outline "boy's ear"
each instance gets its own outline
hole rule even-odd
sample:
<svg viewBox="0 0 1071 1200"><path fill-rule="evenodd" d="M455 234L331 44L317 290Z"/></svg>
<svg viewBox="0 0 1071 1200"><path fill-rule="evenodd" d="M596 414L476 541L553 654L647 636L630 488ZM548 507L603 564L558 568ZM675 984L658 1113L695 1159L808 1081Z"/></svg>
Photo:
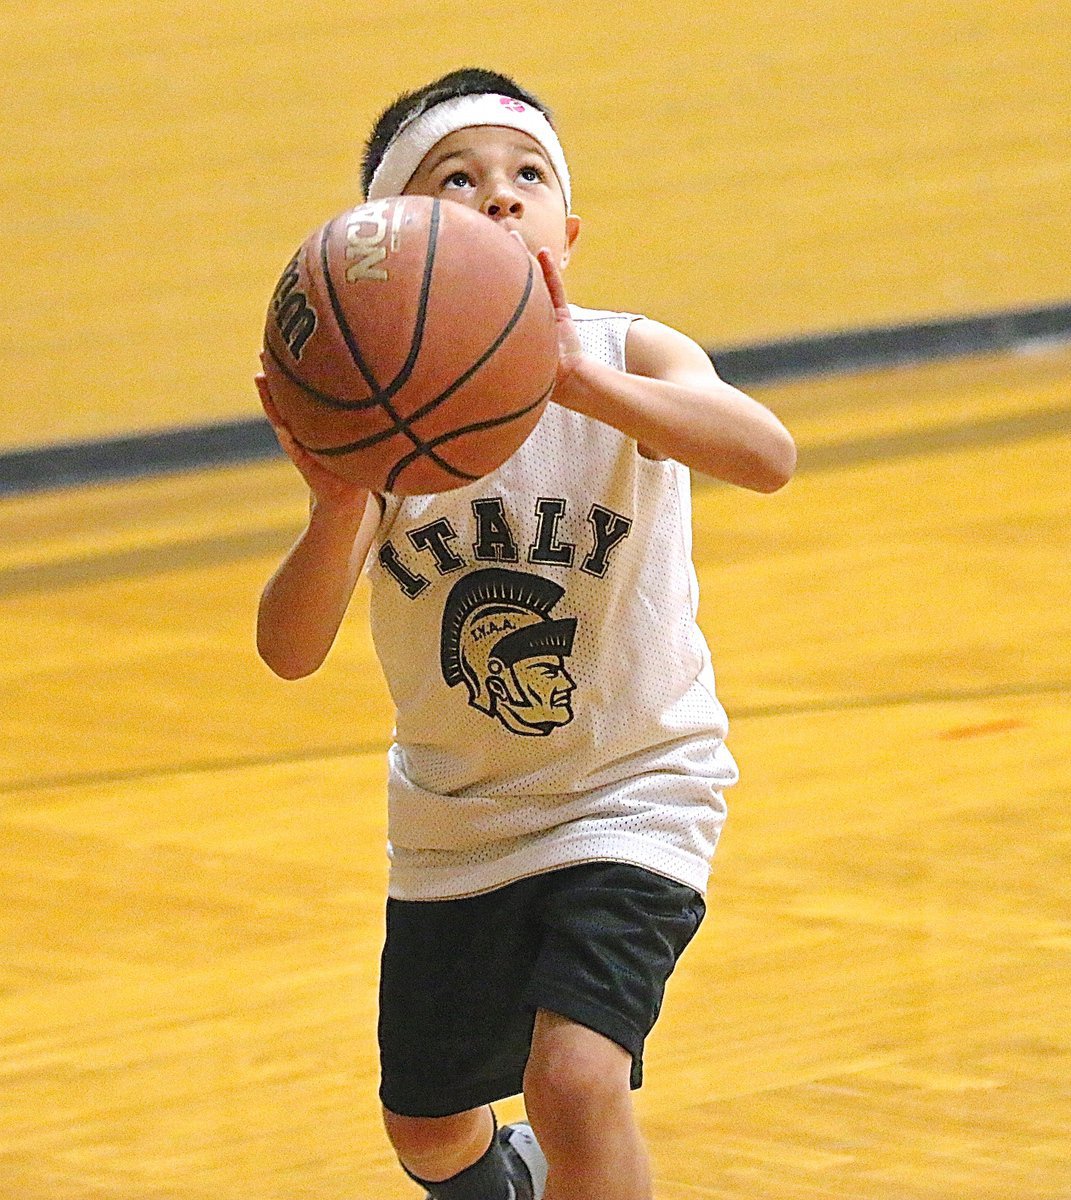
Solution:
<svg viewBox="0 0 1071 1200"><path fill-rule="evenodd" d="M571 259L573 248L579 236L581 227L581 219L574 214L569 214L566 219L566 243L560 264L560 269L564 269Z"/></svg>

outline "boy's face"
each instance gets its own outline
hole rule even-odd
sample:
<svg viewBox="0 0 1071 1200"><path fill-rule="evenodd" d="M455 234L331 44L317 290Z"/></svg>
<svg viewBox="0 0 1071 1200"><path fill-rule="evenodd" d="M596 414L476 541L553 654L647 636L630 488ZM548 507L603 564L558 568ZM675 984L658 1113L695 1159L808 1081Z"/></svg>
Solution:
<svg viewBox="0 0 1071 1200"><path fill-rule="evenodd" d="M566 266L579 230L579 218L567 213L563 192L554 170L539 143L522 131L500 126L477 126L449 133L427 153L405 189L406 194L427 195L462 203L496 220L508 230L517 230L532 254L547 246L562 269Z"/></svg>

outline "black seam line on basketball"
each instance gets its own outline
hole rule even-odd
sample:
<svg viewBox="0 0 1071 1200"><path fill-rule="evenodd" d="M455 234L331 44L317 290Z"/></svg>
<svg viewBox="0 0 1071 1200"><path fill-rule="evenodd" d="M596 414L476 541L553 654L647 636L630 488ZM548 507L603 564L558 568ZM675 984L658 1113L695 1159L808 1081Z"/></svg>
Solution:
<svg viewBox="0 0 1071 1200"><path fill-rule="evenodd" d="M393 424L391 428L375 436L376 443L400 432L417 447L421 446L420 438L411 430L409 421L398 413L388 401L408 381L422 346L440 223L440 202L434 199L429 227L424 269L413 336L408 357L399 373L388 387L378 392L374 398L386 412ZM298 446L307 452L334 456L353 451L357 446L319 449L297 442ZM337 307L335 311L341 331L349 344L349 329ZM444 469L451 470L450 465L430 455ZM332 286L331 293L334 306L334 292Z"/></svg>
<svg viewBox="0 0 1071 1200"><path fill-rule="evenodd" d="M291 383L316 400L328 407L345 411L355 411L359 409L377 406L378 401L374 396L358 402L347 402L314 388L293 373L280 358L271 346L266 344L266 349L272 360L282 373Z"/></svg>
<svg viewBox="0 0 1071 1200"><path fill-rule="evenodd" d="M378 394L382 389L376 377L366 363L346 320L342 312L337 292L330 271L328 248L330 234L338 220L337 218L325 227L321 234L320 243L320 254L322 273L334 317L356 367L374 394ZM378 397L374 396L359 403L358 407L365 407L374 402ZM348 408L352 405L341 404L342 408Z"/></svg>
<svg viewBox="0 0 1071 1200"><path fill-rule="evenodd" d="M466 383L497 351L519 322L529 302L534 286L534 269L529 260L527 279L521 298L503 329L484 353L456 380L443 392L412 413L402 422L355 442L333 447L312 447L298 442L299 446L306 451L328 457L336 457L369 448L402 432L408 435L417 450L422 450L426 444L412 433L409 427L441 405Z"/></svg>
<svg viewBox="0 0 1071 1200"><path fill-rule="evenodd" d="M484 353L445 391L422 407L413 412L408 418L409 423L413 423L429 413L443 403L473 377L478 371L497 351L519 322L529 302L534 287L534 272L531 260L528 261L528 273L522 296L503 329Z"/></svg>
<svg viewBox="0 0 1071 1200"><path fill-rule="evenodd" d="M348 401L315 388L300 378L283 362L270 345L265 346L274 363L291 383L325 406L339 411L356 412L379 406L384 397L389 398L405 383L411 374L416 357L411 343L409 358L393 382L384 390L365 362L354 337L342 314L338 294L329 271L327 248L330 232L336 222L331 222L320 236L320 254L323 273L329 301L339 329L356 366L372 391L370 396L358 401ZM423 336L423 327L427 304L429 266L426 261L424 284L421 295L421 310L418 314L420 341ZM438 202L436 200L432 219L437 241L438 219ZM307 446L298 441L300 448L316 453L325 453ZM384 437L392 436L398 429L389 429Z"/></svg>
<svg viewBox="0 0 1071 1200"><path fill-rule="evenodd" d="M355 338L344 316L332 278L327 269L326 249L322 249L324 257L323 270L333 313L337 324L356 365L373 390L372 396L352 404L341 403L337 406L343 409L359 410L377 404L383 407L397 428L391 432L408 433L404 421L388 402L405 384L411 376L422 346L440 224L440 201L434 200L430 219L424 269L410 348L406 360L393 380L385 387L381 387L365 365ZM326 232L320 246L326 248Z"/></svg>
<svg viewBox="0 0 1071 1200"><path fill-rule="evenodd" d="M424 451L414 450L397 462L390 472L385 487L389 491L403 470L424 453L442 468L457 477L472 480L481 478L462 471L441 459L438 455L431 452L434 448L468 434L499 426L520 418L530 412L548 399L555 385L553 380L545 391L533 402L519 409L495 418L473 423L441 435L431 440Z"/></svg>

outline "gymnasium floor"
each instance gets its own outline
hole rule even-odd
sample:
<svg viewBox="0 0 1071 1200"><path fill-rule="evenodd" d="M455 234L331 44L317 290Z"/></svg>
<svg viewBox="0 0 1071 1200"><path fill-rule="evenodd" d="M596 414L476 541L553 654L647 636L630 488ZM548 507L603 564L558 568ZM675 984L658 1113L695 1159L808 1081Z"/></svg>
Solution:
<svg viewBox="0 0 1071 1200"><path fill-rule="evenodd" d="M1051 1200L1071 1196L1071 618L1067 495L1071 466L1071 347L1037 346L1028 352L756 389L798 435L802 467L791 487L771 498L698 482L695 519L702 611L743 772L715 867L708 920L671 984L638 1103L651 1142L660 1199ZM0 503L0 670L5 674L0 829L0 1192L11 1200L399 1200L416 1194L396 1169L377 1120L373 1005L385 872L382 762L392 717L365 628L363 587L334 654L317 677L294 685L274 680L254 656L251 627L258 589L300 526L305 497L288 464L274 462L9 499Z"/></svg>

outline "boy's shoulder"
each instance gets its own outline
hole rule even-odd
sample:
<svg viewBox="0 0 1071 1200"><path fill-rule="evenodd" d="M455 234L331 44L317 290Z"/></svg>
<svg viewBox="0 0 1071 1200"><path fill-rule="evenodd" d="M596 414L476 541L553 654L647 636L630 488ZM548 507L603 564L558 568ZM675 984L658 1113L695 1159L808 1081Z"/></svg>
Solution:
<svg viewBox="0 0 1071 1200"><path fill-rule="evenodd" d="M569 303L570 316L575 323L597 321L615 320L631 322L642 319L640 314L611 310L592 309Z"/></svg>

